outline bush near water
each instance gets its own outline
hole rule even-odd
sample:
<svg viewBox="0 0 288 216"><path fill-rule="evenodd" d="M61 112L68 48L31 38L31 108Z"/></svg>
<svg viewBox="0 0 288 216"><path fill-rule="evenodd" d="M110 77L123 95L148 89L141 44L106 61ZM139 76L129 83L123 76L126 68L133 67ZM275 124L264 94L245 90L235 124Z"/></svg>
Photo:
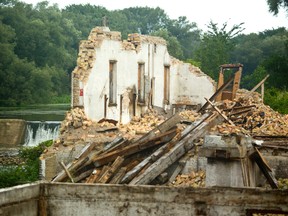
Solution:
<svg viewBox="0 0 288 216"><path fill-rule="evenodd" d="M22 160L21 164L16 164L4 166L0 168L0 188L9 187L27 183L30 183L39 180L39 169L40 167L39 158L43 151L48 147L52 145L53 141L54 140L50 140L43 142L38 145L34 147L24 147L19 150L19 157L21 162Z"/></svg>

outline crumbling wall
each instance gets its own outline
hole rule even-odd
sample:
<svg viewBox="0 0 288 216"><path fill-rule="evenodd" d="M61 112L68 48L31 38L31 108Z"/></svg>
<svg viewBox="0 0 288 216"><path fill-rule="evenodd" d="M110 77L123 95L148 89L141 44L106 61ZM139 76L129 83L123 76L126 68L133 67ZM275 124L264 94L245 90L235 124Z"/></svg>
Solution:
<svg viewBox="0 0 288 216"><path fill-rule="evenodd" d="M204 96L208 97L212 95L214 91L213 81L198 68L175 59L170 56L167 50L167 43L163 38L136 34L129 34L127 40L121 41L121 34L118 32L110 32L109 28L105 27L96 27L91 32L88 39L80 43L77 66L73 72L72 81L72 106L84 107L87 116L94 121L98 121L104 118L108 119L112 119L126 123L135 115L138 116L151 107L160 107L166 109L172 109L171 104L175 103L196 104L203 104ZM168 99L168 104L164 99L164 67L169 67L170 87L165 87L165 89L169 89L170 95ZM144 87L145 100L141 99L139 94L140 90L140 82ZM139 65L143 65L143 81L139 80ZM117 82L111 81L111 61L113 65L113 73ZM111 95L111 83L116 87ZM111 97L115 97L112 104ZM126 105L129 97L129 106ZM123 101L124 95L126 100Z"/></svg>
<svg viewBox="0 0 288 216"><path fill-rule="evenodd" d="M121 33L117 32L110 32L108 27L96 27L91 30L88 40L81 40L79 47L79 51L77 61L77 65L72 73L72 107L79 106L83 106L83 104L79 98L83 96L83 88L79 87L81 82L86 83L93 67L96 59L96 48L101 46L103 40L121 40Z"/></svg>
<svg viewBox="0 0 288 216"><path fill-rule="evenodd" d="M172 58L171 65L171 74L174 80L175 80L171 89L171 94L173 95L172 104L194 105L198 105L198 104L202 105L207 101L203 98L210 98L213 93L215 92L215 88L216 84L214 80L212 80L209 76L202 72L199 68L188 63L185 63L174 58Z"/></svg>

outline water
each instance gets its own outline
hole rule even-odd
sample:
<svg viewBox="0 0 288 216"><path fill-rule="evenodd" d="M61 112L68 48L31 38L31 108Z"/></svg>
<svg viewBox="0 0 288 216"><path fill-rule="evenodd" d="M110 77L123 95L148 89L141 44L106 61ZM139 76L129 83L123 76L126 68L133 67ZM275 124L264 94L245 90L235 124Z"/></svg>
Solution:
<svg viewBox="0 0 288 216"><path fill-rule="evenodd" d="M28 121L27 124L26 134L25 141L25 146L35 146L42 142L49 140L54 140L58 137L59 133L59 129L61 122L62 121Z"/></svg>
<svg viewBox="0 0 288 216"><path fill-rule="evenodd" d="M62 120L64 120L66 112L70 109L70 104L55 104L51 105L40 105L24 107L0 107L0 119L23 119L27 121L27 126L25 138L25 146L35 146L44 141L53 139L54 141L58 137L59 133L59 128Z"/></svg>

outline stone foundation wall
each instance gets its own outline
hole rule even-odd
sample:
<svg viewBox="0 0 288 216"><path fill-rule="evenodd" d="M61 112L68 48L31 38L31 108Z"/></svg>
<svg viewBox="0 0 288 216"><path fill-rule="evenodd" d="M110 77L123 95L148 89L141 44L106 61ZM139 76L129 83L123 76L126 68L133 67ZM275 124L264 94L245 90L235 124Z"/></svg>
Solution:
<svg viewBox="0 0 288 216"><path fill-rule="evenodd" d="M0 147L4 147L7 146L9 147L21 144L24 144L25 140L26 124L27 123L23 120L19 119L0 119Z"/></svg>

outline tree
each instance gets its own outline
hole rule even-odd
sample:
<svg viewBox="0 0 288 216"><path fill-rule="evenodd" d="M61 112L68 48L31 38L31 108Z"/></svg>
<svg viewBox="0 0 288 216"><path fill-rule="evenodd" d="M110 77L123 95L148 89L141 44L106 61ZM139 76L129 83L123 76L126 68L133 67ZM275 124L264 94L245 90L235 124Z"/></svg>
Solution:
<svg viewBox="0 0 288 216"><path fill-rule="evenodd" d="M286 8L287 13L288 11L288 0L267 0L267 3L269 7L269 11L275 15L277 15L279 12L279 8L283 7L284 9Z"/></svg>
<svg viewBox="0 0 288 216"><path fill-rule="evenodd" d="M168 29L161 29L151 34L154 36L156 36L161 37L167 41L167 47L170 55L174 57L179 59L183 58L183 52L181 48L181 44L179 42L176 37L172 36L167 30Z"/></svg>
<svg viewBox="0 0 288 216"><path fill-rule="evenodd" d="M147 35L162 28L165 28L166 22L167 24L168 17L164 11L158 7L157 8L141 7L130 7L132 8L123 9L121 12L126 16L129 21L128 26L130 33L138 33Z"/></svg>
<svg viewBox="0 0 288 216"><path fill-rule="evenodd" d="M217 79L218 73L218 67L223 64L229 63L231 54L235 46L232 39L244 30L242 27L243 23L238 24L233 26L230 30L226 30L227 26L227 22L223 24L222 28L219 29L217 24L211 21L208 25L208 30L203 36L199 48L196 52L196 61L201 62L202 67L202 71L203 71L210 75L212 78Z"/></svg>
<svg viewBox="0 0 288 216"><path fill-rule="evenodd" d="M197 26L197 24L193 22L191 24L187 19L187 17L183 16L182 16L177 19L168 21L166 27L169 32L173 36L178 40L181 45L181 49L183 50L183 59L189 59L194 58L195 51L198 47L200 43L200 31Z"/></svg>

